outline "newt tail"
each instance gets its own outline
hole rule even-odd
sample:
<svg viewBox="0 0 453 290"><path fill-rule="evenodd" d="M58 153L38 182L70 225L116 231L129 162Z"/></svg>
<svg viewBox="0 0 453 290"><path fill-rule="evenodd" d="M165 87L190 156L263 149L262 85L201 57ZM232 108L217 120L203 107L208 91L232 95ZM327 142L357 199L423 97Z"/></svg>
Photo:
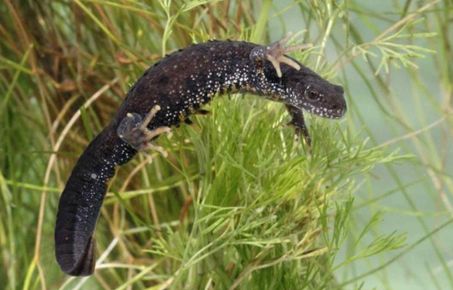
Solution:
<svg viewBox="0 0 453 290"><path fill-rule="evenodd" d="M102 203L107 189L108 181L114 176L116 166L126 163L138 152L119 138L110 125L102 131L89 145L80 157L69 178L60 199L58 210L55 235L56 254L57 260L62 270L71 275L81 276L93 274L95 262L94 247L94 239L93 234Z"/></svg>

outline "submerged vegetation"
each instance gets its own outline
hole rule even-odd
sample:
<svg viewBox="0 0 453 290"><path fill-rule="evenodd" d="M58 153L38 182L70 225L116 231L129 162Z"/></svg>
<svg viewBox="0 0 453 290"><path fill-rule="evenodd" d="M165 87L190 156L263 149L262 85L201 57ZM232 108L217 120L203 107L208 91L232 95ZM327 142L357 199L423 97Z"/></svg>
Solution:
<svg viewBox="0 0 453 290"><path fill-rule="evenodd" d="M0 253L0 280L7 289L166 289L369 289L371 285L399 289L386 270L397 262L406 266L403 258L411 255L419 245L431 243L428 248L435 260L435 271L427 264L420 285L445 289L453 286L453 279L448 252L436 237L451 226L452 167L447 161L451 156L453 76L450 25L453 7L449 1L390 1L384 5L391 13L384 14L357 1L269 1L201 0L115 1L93 0L55 1L5 1L0 4ZM314 140L311 150L295 139L293 129L287 125L289 117L282 106L251 95L220 96L207 106L210 115L194 117L193 126L182 126L157 141L169 154L167 159L155 152L140 155L119 170L110 185L96 231L98 260L96 273L87 279L63 276L54 259L53 230L59 194L79 154L109 120L132 84L148 66L173 50L211 39L242 39L267 44L283 36L289 29L296 33L293 41L311 43L313 47L294 56L327 78L345 87L350 110L346 119L338 122L309 116L309 129ZM382 224L387 214L396 212L411 217L419 228L415 236L397 224L404 219L393 216L392 227L383 229ZM411 194L415 184L423 188L424 200L421 205Z"/></svg>

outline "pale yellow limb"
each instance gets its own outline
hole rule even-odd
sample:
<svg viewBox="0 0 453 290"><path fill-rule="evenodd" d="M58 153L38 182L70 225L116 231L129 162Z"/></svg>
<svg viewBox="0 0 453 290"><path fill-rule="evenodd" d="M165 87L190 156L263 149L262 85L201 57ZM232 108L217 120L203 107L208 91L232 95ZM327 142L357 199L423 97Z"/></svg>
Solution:
<svg viewBox="0 0 453 290"><path fill-rule="evenodd" d="M139 126L131 128L126 131L122 132L118 135L121 138L138 151L142 151L149 149L154 150L160 153L166 158L169 154L161 147L151 143L151 140L164 133L168 133L171 131L170 127L164 126L149 130L148 126L157 113L161 108L159 105L154 105L151 109L143 121L141 121ZM128 112L126 118L134 118L134 114Z"/></svg>
<svg viewBox="0 0 453 290"><path fill-rule="evenodd" d="M281 78L282 76L282 74L280 66L280 61L275 58L271 55L267 54L269 55L266 55L267 59L271 62L275 70L276 70L277 76Z"/></svg>
<svg viewBox="0 0 453 290"><path fill-rule="evenodd" d="M292 34L288 34L288 35L279 41L276 42L266 48L266 59L270 61L276 71L278 77L282 77L281 67L281 63L284 63L297 70L300 70L300 65L295 61L284 55L287 53L300 50L305 49L312 47L312 44L306 44L284 47L290 39Z"/></svg>
<svg viewBox="0 0 453 290"><path fill-rule="evenodd" d="M291 59L285 56L281 56L278 60L279 62L284 63L285 63L290 66L297 70L301 70L299 69L301 68L299 64Z"/></svg>
<svg viewBox="0 0 453 290"><path fill-rule="evenodd" d="M146 129L149 124L151 121L155 116L158 111L160 111L161 107L159 105L154 105L146 116L144 121L143 119L143 122L140 127L142 129Z"/></svg>

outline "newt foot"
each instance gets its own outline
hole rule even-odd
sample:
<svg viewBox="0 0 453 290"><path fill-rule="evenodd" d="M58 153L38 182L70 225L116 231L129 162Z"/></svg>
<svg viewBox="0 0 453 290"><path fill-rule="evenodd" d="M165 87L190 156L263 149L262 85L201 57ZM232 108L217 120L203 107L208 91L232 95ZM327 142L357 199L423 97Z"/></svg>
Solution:
<svg viewBox="0 0 453 290"><path fill-rule="evenodd" d="M284 63L292 67L297 70L300 70L300 65L295 61L285 55L287 53L304 49L311 47L311 44L306 44L291 46L286 46L291 37L291 34L289 34L284 38L267 46L260 46L253 49L250 54L250 58L253 60L258 60L265 59L271 62L279 78L283 77L282 76L281 67L281 63Z"/></svg>
<svg viewBox="0 0 453 290"><path fill-rule="evenodd" d="M152 130L146 128L155 116L157 112L161 109L159 105L155 105L143 119L142 116L136 113L127 113L126 117L121 121L118 127L117 132L118 136L136 150L141 151L148 149L154 150L160 152L165 158L168 154L162 147L152 144L151 141L160 135L164 133L168 133L171 129L166 126L159 127Z"/></svg>

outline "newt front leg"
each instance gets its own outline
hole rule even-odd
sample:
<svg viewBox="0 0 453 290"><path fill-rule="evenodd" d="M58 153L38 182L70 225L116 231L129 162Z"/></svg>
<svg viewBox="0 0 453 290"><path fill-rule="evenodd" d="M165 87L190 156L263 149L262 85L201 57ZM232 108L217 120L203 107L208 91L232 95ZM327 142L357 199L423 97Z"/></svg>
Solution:
<svg viewBox="0 0 453 290"><path fill-rule="evenodd" d="M290 105L286 105L286 107L289 113L292 118L289 124L294 126L296 134L300 137L301 135L309 147L311 146L311 138L307 128L305 122L302 110Z"/></svg>

